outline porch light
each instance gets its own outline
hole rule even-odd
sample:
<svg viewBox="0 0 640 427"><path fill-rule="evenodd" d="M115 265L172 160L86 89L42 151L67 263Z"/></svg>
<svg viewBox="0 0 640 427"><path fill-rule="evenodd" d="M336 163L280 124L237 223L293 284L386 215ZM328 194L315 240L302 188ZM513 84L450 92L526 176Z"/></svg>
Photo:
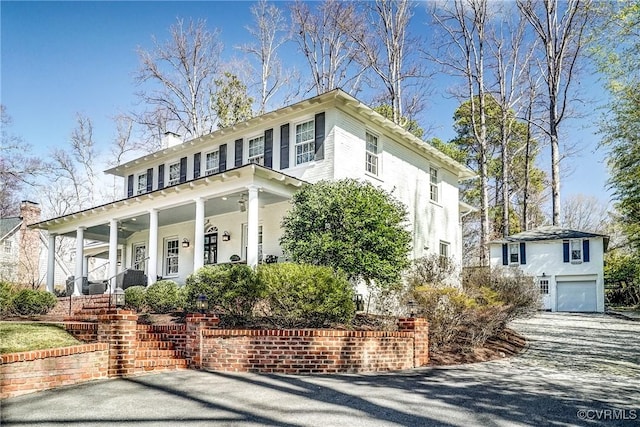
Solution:
<svg viewBox="0 0 640 427"><path fill-rule="evenodd" d="M114 296L115 304L116 308L120 308L124 307L125 303L125 293L123 289L119 287L114 290Z"/></svg>
<svg viewBox="0 0 640 427"><path fill-rule="evenodd" d="M416 310L418 306L417 302L415 300L411 300L407 302L407 306L409 311L410 317L414 317L416 313Z"/></svg>
<svg viewBox="0 0 640 427"><path fill-rule="evenodd" d="M190 243L188 239L186 238L184 238L182 242L182 247L184 248L188 248L190 245Z"/></svg>
<svg viewBox="0 0 640 427"><path fill-rule="evenodd" d="M203 314L207 311L208 307L208 300L206 295L204 294L199 294L196 300L196 308L199 312Z"/></svg>
<svg viewBox="0 0 640 427"><path fill-rule="evenodd" d="M231 237L229 232L228 231L224 231L222 235L222 240L225 241L230 241L230 237Z"/></svg>

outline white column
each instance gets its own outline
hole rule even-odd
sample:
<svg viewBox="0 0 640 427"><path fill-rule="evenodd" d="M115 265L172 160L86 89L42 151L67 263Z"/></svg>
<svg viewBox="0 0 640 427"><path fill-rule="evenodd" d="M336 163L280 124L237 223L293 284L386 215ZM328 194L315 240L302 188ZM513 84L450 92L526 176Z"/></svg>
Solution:
<svg viewBox="0 0 640 427"><path fill-rule="evenodd" d="M48 292L54 293L55 271L55 242L56 234L49 234L48 254L47 265L47 270L46 287Z"/></svg>
<svg viewBox="0 0 640 427"><path fill-rule="evenodd" d="M83 266L84 262L84 233L85 227L79 227L76 231L76 248L75 273L74 288L73 295L76 296L82 295L83 272L84 270Z"/></svg>
<svg viewBox="0 0 640 427"><path fill-rule="evenodd" d="M204 229L205 207L205 202L203 198L198 198L194 201L196 205L194 233L194 260L193 273L203 266L204 262Z"/></svg>
<svg viewBox="0 0 640 427"><path fill-rule="evenodd" d="M109 250L108 254L109 260L108 269L109 287L108 291L113 293L116 288L117 280L116 275L118 271L117 264L117 257L118 235L118 221L115 219L111 219L109 223L110 230L109 241Z"/></svg>
<svg viewBox="0 0 640 427"><path fill-rule="evenodd" d="M158 209L152 209L149 211L150 219L149 232L148 253L149 259L147 273L147 286L155 283L157 276L158 254Z"/></svg>
<svg viewBox="0 0 640 427"><path fill-rule="evenodd" d="M253 185L248 187L247 220L247 264L252 267L256 267L258 263L258 244L259 222L259 217L258 212L259 206L258 191L258 187Z"/></svg>

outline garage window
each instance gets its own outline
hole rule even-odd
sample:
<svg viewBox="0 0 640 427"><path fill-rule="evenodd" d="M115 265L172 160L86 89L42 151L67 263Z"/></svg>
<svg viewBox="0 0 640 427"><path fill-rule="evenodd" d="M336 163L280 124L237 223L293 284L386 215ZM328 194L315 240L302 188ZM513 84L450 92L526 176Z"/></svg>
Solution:
<svg viewBox="0 0 640 427"><path fill-rule="evenodd" d="M571 250L570 255L571 263L581 263L582 261L582 241L580 240L575 239L570 241L570 246Z"/></svg>

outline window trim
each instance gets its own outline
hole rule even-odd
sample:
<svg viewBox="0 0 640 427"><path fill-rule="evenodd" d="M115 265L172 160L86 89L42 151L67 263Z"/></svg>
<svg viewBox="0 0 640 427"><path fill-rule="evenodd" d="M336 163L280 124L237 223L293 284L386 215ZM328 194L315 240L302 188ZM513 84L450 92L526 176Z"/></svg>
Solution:
<svg viewBox="0 0 640 427"><path fill-rule="evenodd" d="M519 265L520 263L520 245L517 241L516 243L508 243L508 264L511 265ZM515 255L516 257L515 261L511 258ZM515 248L515 253L514 251L512 248Z"/></svg>
<svg viewBox="0 0 640 427"><path fill-rule="evenodd" d="M429 185L430 193L429 197L431 202L436 203L440 203L440 193L439 189L440 179L438 173L439 169L434 167L435 166L430 166L429 171Z"/></svg>
<svg viewBox="0 0 640 427"><path fill-rule="evenodd" d="M180 247L179 238L176 236L172 236L170 237L165 237L163 240L163 269L164 277L177 277L179 274L179 257ZM171 268L170 261L175 258L176 260L175 269L175 273L169 272L170 266ZM176 253L170 256L169 249L169 243L175 242L175 247L171 248L172 253Z"/></svg>
<svg viewBox="0 0 640 427"><path fill-rule="evenodd" d="M549 295L550 291L549 290L550 285L550 281L548 277L543 277L545 278L539 278L538 281L539 290L541 295Z"/></svg>
<svg viewBox="0 0 640 427"><path fill-rule="evenodd" d="M131 256L132 260L132 266L131 264L132 269L141 270L146 274L147 270L147 242L137 242L132 244L132 252ZM140 263L136 260L136 251L139 247L144 249L144 256ZM139 268L142 263L142 269Z"/></svg>
<svg viewBox="0 0 640 427"><path fill-rule="evenodd" d="M136 175L136 189L135 194L138 195L147 193L147 178L148 176L146 171L144 172ZM141 182L141 178L144 178L144 182L142 186L141 187L142 180Z"/></svg>
<svg viewBox="0 0 640 427"><path fill-rule="evenodd" d="M220 172L220 151L219 147L215 149L207 152L206 152L204 157L204 174L205 176L209 176ZM217 153L217 168L213 168L209 169L208 166L208 156L214 154Z"/></svg>
<svg viewBox="0 0 640 427"><path fill-rule="evenodd" d="M569 239L569 259L570 263L575 264L579 264L583 263L584 258L583 249L583 239ZM574 244L576 244L578 248L577 252L579 253L579 258L574 259Z"/></svg>
<svg viewBox="0 0 640 427"><path fill-rule="evenodd" d="M294 154L295 166L306 164L315 161L315 118L311 118L306 120L301 121L294 124L294 141L293 145L294 149ZM306 140L298 141L298 127L311 123L311 128L304 131L301 135L306 132L310 132L311 138ZM302 148L303 150L299 155L298 148ZM299 161L300 157L304 160Z"/></svg>
<svg viewBox="0 0 640 427"><path fill-rule="evenodd" d="M265 151L265 138L264 134L260 134L253 137L247 138L247 161L249 164L253 163L255 164L264 165ZM251 155L251 143L257 140L262 140L262 152L258 155ZM257 159L259 161L253 161Z"/></svg>
<svg viewBox="0 0 640 427"><path fill-rule="evenodd" d="M168 182L167 186L171 186L176 185L180 183L180 161L179 161L168 164L167 170L168 176L167 182ZM174 167L177 166L177 178L174 180L171 179L171 171L172 167Z"/></svg>
<svg viewBox="0 0 640 427"><path fill-rule="evenodd" d="M13 252L13 248L12 241L8 239L4 241L4 253L7 254L12 254Z"/></svg>
<svg viewBox="0 0 640 427"><path fill-rule="evenodd" d="M378 177L380 176L381 168L381 141L379 135L373 132L367 130L365 133L365 172L373 176ZM375 138L375 152L369 151L369 137ZM370 162L370 157L375 160L375 164ZM370 166L375 166L375 171L370 170Z"/></svg>

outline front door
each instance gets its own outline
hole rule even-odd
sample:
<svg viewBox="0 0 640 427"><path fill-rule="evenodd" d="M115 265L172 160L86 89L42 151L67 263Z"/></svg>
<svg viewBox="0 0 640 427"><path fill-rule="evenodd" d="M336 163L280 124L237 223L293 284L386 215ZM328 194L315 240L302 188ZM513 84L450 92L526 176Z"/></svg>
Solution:
<svg viewBox="0 0 640 427"><path fill-rule="evenodd" d="M213 264L217 264L217 251L218 237L218 233L208 233L210 234L205 234L204 239L204 265Z"/></svg>
<svg viewBox="0 0 640 427"><path fill-rule="evenodd" d="M146 247L145 243L133 244L133 270L143 270L146 274Z"/></svg>
<svg viewBox="0 0 640 427"><path fill-rule="evenodd" d="M546 310L552 310L551 304L550 285L550 279L547 275L546 277L542 277L538 278L539 287L542 301L543 309Z"/></svg>

